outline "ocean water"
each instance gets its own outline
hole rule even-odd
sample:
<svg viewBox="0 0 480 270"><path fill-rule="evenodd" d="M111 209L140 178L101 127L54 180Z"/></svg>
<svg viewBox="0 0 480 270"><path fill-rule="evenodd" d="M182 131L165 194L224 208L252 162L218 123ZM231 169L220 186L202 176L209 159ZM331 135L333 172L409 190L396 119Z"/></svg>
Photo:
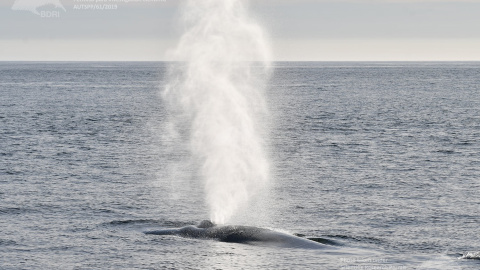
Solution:
<svg viewBox="0 0 480 270"><path fill-rule="evenodd" d="M167 112L160 96L168 63L64 63L2 62L0 70L0 269L480 269L480 195L480 62L447 63L357 62L352 63L292 62L277 62L266 96L270 112L269 154L273 170L272 184L266 195L257 197L235 222L331 240L336 244L320 250L283 248L143 234L148 229L173 228L197 223L209 216L205 201L205 193L194 169L181 164L188 156L184 146L166 147L163 134Z"/></svg>

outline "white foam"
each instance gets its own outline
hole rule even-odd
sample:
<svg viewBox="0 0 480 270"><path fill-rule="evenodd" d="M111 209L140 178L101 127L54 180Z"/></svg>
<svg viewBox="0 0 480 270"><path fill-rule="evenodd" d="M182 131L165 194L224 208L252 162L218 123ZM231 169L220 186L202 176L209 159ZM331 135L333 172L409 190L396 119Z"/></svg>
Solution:
<svg viewBox="0 0 480 270"><path fill-rule="evenodd" d="M473 259L480 260L480 252L466 252L463 256L458 259Z"/></svg>

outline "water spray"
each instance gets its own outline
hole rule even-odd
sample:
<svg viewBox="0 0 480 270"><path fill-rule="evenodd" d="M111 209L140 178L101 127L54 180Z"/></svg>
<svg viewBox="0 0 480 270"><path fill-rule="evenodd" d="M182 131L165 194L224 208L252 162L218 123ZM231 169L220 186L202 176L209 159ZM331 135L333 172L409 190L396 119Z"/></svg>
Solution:
<svg viewBox="0 0 480 270"><path fill-rule="evenodd" d="M182 10L185 31L178 45L172 52L171 57L175 62L171 65L163 95L172 116L169 123L181 137L188 141L191 155L198 167L198 172L205 185L206 201L209 207L211 221L217 224L225 224L239 209L246 206L251 197L260 193L269 183L269 163L265 149L266 123L267 110L264 95L264 91L270 71L270 51L261 27L247 14L246 2L241 0L208 0L196 1L186 1Z"/></svg>

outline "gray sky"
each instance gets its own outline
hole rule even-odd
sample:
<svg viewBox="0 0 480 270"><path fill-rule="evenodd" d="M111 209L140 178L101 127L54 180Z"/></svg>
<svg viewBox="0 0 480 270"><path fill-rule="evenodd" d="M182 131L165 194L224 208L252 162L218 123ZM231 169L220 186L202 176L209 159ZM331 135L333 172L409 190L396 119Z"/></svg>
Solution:
<svg viewBox="0 0 480 270"><path fill-rule="evenodd" d="M269 34L275 60L335 61L364 60L421 60L480 60L480 0L461 1L449 0L405 0L401 1L361 0L340 1L314 0L251 0L251 12L264 27ZM88 5L90 0L58 0L67 11L47 5L38 9L40 16L28 11L12 10L15 0L2 0L0 7L0 60L30 60L35 61L94 60L167 60L166 51L175 45L182 31L177 22L178 14L178 0L153 1L140 3L117 0L116 9L110 10L75 9L75 5ZM58 16L52 18L44 16Z"/></svg>

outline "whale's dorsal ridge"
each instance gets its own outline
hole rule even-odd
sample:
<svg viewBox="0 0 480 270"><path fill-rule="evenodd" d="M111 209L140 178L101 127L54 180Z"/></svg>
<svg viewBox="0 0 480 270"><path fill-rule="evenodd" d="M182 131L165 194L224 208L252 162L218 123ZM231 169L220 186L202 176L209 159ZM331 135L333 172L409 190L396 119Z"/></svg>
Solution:
<svg viewBox="0 0 480 270"><path fill-rule="evenodd" d="M210 239L214 239L223 242L242 243L258 245L271 245L280 247L314 249L325 248L327 246L319 241L313 241L309 239L283 233L268 229L249 226L217 225L208 220L204 220L197 226L191 225L175 229L168 229L144 232L147 234L164 235L176 235L189 238Z"/></svg>
<svg viewBox="0 0 480 270"><path fill-rule="evenodd" d="M210 228L215 226L215 224L208 220L204 220L196 227L201 228Z"/></svg>

